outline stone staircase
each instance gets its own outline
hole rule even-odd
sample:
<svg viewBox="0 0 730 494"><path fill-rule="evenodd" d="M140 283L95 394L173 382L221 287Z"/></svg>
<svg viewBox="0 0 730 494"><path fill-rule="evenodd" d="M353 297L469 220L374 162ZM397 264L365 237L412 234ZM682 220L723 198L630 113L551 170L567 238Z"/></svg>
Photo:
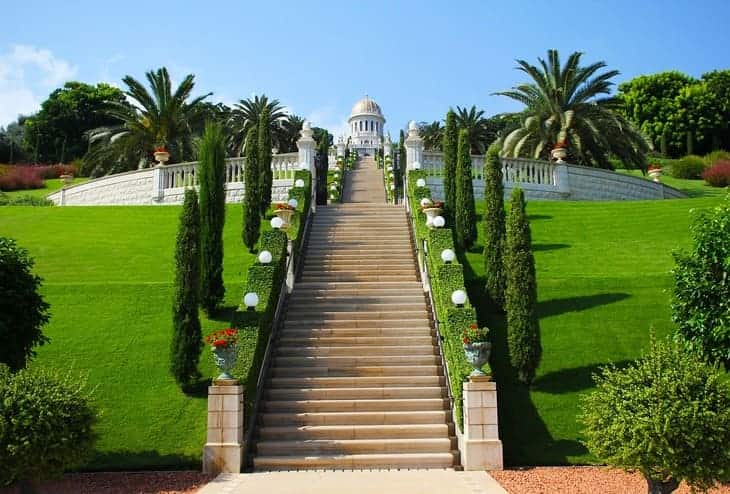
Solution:
<svg viewBox="0 0 730 494"><path fill-rule="evenodd" d="M371 161L361 161L357 170L349 174L343 197L346 203L317 208L310 233L301 278L290 297L282 327L280 327L257 423L254 463L255 470L453 468L458 454L435 332L419 278L404 209L385 204L381 173Z"/></svg>

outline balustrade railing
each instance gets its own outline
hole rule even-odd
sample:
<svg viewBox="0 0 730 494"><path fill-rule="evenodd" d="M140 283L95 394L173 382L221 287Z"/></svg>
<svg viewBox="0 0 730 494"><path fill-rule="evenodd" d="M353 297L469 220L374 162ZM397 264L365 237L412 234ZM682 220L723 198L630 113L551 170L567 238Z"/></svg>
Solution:
<svg viewBox="0 0 730 494"><path fill-rule="evenodd" d="M501 158L504 181L508 183L525 183L557 187L558 183L555 164L551 162L521 158ZM429 152L424 152L421 164L421 170L429 177L442 177L444 168L443 153ZM484 155L472 155L472 178L479 179L484 179Z"/></svg>

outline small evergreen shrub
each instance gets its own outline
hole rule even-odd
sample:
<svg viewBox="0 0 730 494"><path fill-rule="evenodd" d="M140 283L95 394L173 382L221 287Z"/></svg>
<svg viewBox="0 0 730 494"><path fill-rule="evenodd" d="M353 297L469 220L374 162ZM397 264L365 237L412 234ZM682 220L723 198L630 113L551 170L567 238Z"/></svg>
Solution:
<svg viewBox="0 0 730 494"><path fill-rule="evenodd" d="M465 128L459 132L456 177L455 229L455 238L457 246L462 249L470 249L477 237L477 223L472 181L472 173L469 134Z"/></svg>
<svg viewBox="0 0 730 494"><path fill-rule="evenodd" d="M446 216L453 223L456 204L456 175L457 163L458 141L458 129L456 121L456 114L451 108L447 113L442 144L444 165L443 168L443 180Z"/></svg>
<svg viewBox="0 0 730 494"><path fill-rule="evenodd" d="M717 162L705 171L702 176L706 183L714 187L726 187L730 186L730 161L721 160Z"/></svg>
<svg viewBox="0 0 730 494"><path fill-rule="evenodd" d="M702 157L694 155L688 155L672 163L669 169L670 176L682 179L698 179L702 178L702 174L706 168L705 161Z"/></svg>
<svg viewBox="0 0 730 494"><path fill-rule="evenodd" d="M61 475L65 470L82 466L91 456L96 438L92 428L98 416L91 404L91 395L87 388L85 380L39 368L22 370L13 375L8 368L0 364L0 485L8 485L20 481L35 481Z"/></svg>
<svg viewBox="0 0 730 494"><path fill-rule="evenodd" d="M271 168L272 156L271 146L272 148L271 129L269 123L269 110L267 106L262 110L259 120L257 152L258 151L259 188L260 212L263 217L271 204L273 177L273 172Z"/></svg>
<svg viewBox="0 0 730 494"><path fill-rule="evenodd" d="M181 386L186 386L195 382L201 376L197 368L202 347L202 335L198 311L200 295L200 216L197 195L194 189L186 189L176 242L175 259L175 289L173 301L173 332L171 344L171 371L177 383Z"/></svg>
<svg viewBox="0 0 730 494"><path fill-rule="evenodd" d="M25 195L12 197L0 191L0 206L52 206L55 204L46 198L36 197L29 195Z"/></svg>
<svg viewBox="0 0 730 494"><path fill-rule="evenodd" d="M245 143L245 155L244 184L245 189L243 203L243 221L242 238L243 242L251 253L254 252L256 243L258 239L261 223L261 216L259 213L260 202L259 195L260 190L259 183L260 176L258 168L258 161L259 157L257 148L258 142L258 130L256 126L252 126L248 132Z"/></svg>

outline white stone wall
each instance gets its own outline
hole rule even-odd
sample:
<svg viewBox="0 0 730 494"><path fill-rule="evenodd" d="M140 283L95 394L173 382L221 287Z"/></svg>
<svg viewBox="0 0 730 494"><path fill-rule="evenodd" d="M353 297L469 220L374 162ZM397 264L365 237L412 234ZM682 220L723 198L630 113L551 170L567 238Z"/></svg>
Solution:
<svg viewBox="0 0 730 494"><path fill-rule="evenodd" d="M164 189L164 194L160 200L153 199L153 169L145 169L103 177L56 192L47 197L56 204L63 205L91 206L96 205L144 205L167 204L182 204L184 197L185 187L180 187ZM278 179L273 181L272 190L272 200L276 202L286 201L288 197L288 189L293 186L293 179ZM226 202L231 203L242 202L245 188L243 182L231 182L226 185Z"/></svg>

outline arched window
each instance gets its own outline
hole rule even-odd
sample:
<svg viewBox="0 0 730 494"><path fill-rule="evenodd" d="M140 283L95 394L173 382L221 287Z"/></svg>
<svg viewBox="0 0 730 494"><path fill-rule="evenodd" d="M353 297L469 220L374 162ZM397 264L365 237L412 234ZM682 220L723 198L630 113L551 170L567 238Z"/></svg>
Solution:
<svg viewBox="0 0 730 494"><path fill-rule="evenodd" d="M379 122L376 122L376 131L379 132Z"/></svg>
<svg viewBox="0 0 730 494"><path fill-rule="evenodd" d="M373 121L370 121L370 129L371 131L375 129L374 128Z"/></svg>
<svg viewBox="0 0 730 494"><path fill-rule="evenodd" d="M362 131L363 129L362 121L360 121L359 124L359 130Z"/></svg>

